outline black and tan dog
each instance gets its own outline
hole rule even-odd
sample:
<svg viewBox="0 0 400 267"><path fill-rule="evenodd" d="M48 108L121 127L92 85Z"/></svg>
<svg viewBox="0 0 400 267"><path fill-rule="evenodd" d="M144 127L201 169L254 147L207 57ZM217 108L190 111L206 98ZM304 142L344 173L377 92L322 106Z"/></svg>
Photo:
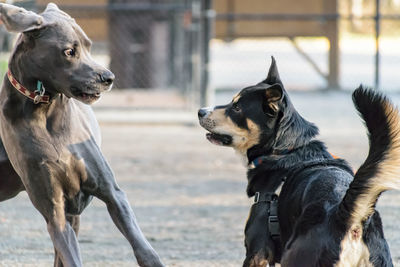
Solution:
<svg viewBox="0 0 400 267"><path fill-rule="evenodd" d="M283 266L300 267L323 266L392 266L391 256L383 234L381 219L375 208L376 201L384 190L400 188L400 119L398 111L385 97L375 91L359 88L353 94L354 104L364 120L369 133L370 149L367 159L354 175L346 162L331 156L322 142L314 139L318 132L317 127L300 116L292 105L279 77L274 58L267 79L256 85L243 89L229 104L211 109L200 109L198 114L201 125L208 131L207 137L212 143L233 147L248 160L248 183L247 192L249 197L257 195L258 201L252 207L245 231L246 258L243 266L264 266L278 262ZM278 200L278 214L280 229L280 238L274 238L270 234L268 219L273 193L283 184Z"/></svg>

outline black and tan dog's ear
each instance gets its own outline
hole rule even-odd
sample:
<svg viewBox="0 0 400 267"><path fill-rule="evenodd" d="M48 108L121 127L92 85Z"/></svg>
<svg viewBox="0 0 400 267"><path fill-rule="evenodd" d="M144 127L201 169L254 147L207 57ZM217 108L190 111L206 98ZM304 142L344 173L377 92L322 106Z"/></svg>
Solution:
<svg viewBox="0 0 400 267"><path fill-rule="evenodd" d="M0 4L0 10L1 20L4 24L7 30L11 32L24 32L33 30L41 28L43 24L43 17L31 11L28 11L23 8L12 5L6 4Z"/></svg>
<svg viewBox="0 0 400 267"><path fill-rule="evenodd" d="M277 102L281 100L283 96L283 89L281 85L282 84L276 83L266 89L265 94L268 103L270 103Z"/></svg>
<svg viewBox="0 0 400 267"><path fill-rule="evenodd" d="M277 83L282 84L282 82L281 82L275 58L272 56L271 55L271 60L272 60L268 73L267 78L262 82L264 83L272 85Z"/></svg>
<svg viewBox="0 0 400 267"><path fill-rule="evenodd" d="M279 104L283 97L283 89L281 85L282 84L277 83L265 89L265 97L264 112L269 115L272 116L279 110Z"/></svg>

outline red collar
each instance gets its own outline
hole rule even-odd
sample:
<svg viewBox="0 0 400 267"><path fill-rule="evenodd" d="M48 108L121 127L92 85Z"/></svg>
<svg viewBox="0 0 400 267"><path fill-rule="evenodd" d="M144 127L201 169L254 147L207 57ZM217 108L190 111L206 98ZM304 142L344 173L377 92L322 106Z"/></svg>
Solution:
<svg viewBox="0 0 400 267"><path fill-rule="evenodd" d="M40 81L38 81L38 88L37 90L33 92L29 90L22 85L15 79L10 70L7 71L7 76L10 82L13 86L19 92L30 99L36 104L41 103L49 103L49 99L50 99L49 95L44 95L45 91Z"/></svg>

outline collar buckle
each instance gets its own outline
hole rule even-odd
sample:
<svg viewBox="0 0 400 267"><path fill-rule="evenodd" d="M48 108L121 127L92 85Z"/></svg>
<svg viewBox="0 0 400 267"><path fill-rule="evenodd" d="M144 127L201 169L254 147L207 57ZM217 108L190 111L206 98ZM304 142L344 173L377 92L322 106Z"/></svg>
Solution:
<svg viewBox="0 0 400 267"><path fill-rule="evenodd" d="M31 91L22 85L15 79L10 70L7 71L7 76L9 81L14 88L20 93L26 97L32 100L34 104L45 103L47 103L46 104L50 102L50 97L49 95L45 95L45 89L41 81L37 81L37 87L35 91Z"/></svg>
<svg viewBox="0 0 400 267"><path fill-rule="evenodd" d="M35 95L34 99L33 100L34 104L36 104L40 103L41 100L45 93L45 89L41 81L37 81L37 89L34 91Z"/></svg>

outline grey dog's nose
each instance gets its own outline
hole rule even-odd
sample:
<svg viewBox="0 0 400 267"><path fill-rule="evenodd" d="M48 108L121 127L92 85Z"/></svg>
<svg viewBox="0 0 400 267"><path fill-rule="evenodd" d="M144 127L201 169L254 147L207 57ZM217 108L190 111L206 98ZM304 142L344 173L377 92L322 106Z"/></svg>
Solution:
<svg viewBox="0 0 400 267"><path fill-rule="evenodd" d="M201 108L203 109L199 109L198 113L198 117L201 118L202 118L207 115L207 109Z"/></svg>
<svg viewBox="0 0 400 267"><path fill-rule="evenodd" d="M100 80L103 84L108 85L112 84L115 78L115 75L110 71L106 71L101 74L99 74L100 78Z"/></svg>

